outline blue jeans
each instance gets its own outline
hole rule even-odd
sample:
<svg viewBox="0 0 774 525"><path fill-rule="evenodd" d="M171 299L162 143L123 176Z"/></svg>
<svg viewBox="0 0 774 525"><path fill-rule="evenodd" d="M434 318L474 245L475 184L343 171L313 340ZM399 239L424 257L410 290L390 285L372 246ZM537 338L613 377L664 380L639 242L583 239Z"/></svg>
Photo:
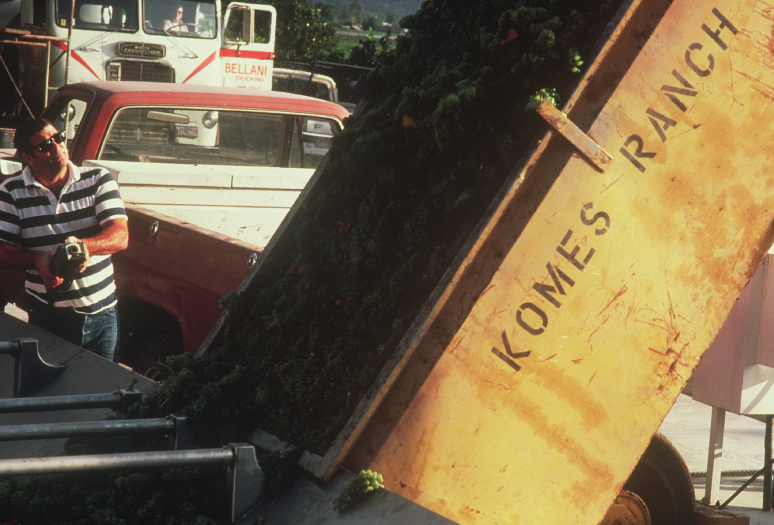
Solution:
<svg viewBox="0 0 774 525"><path fill-rule="evenodd" d="M55 308L28 295L29 301L29 322L33 325L116 363L119 359L119 324L117 310L115 306L94 314L81 314L70 308Z"/></svg>

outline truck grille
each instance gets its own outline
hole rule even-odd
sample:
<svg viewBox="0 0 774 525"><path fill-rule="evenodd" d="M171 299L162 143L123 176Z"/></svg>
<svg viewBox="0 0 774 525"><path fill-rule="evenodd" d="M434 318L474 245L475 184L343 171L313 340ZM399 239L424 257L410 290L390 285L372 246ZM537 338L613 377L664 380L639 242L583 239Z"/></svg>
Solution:
<svg viewBox="0 0 774 525"><path fill-rule="evenodd" d="M147 144L155 144L162 145L169 144L169 125L161 123L154 126L148 126L146 122L146 126L140 127L139 125L128 122L121 122L115 124L111 129L108 138L108 143Z"/></svg>
<svg viewBox="0 0 774 525"><path fill-rule="evenodd" d="M108 66L108 80L156 82L165 83L175 83L175 71L170 65L165 63L135 60L122 61L112 61Z"/></svg>

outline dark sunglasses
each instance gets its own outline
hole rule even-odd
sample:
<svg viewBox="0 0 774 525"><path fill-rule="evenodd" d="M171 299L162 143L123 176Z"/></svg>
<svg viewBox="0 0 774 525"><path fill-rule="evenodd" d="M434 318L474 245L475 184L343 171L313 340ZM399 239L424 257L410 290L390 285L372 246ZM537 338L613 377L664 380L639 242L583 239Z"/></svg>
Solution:
<svg viewBox="0 0 774 525"><path fill-rule="evenodd" d="M62 144L66 139L66 135L65 131L61 131L47 139L34 146L33 145L33 150L37 150L41 152L50 152L55 150L55 146L54 143L58 144Z"/></svg>

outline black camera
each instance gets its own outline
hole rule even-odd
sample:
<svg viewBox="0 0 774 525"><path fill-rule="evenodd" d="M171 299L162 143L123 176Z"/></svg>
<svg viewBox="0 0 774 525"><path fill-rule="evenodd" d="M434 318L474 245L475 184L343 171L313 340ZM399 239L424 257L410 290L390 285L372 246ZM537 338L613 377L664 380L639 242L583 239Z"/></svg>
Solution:
<svg viewBox="0 0 774 525"><path fill-rule="evenodd" d="M87 253L86 248L83 242L74 237L68 237L65 242L57 246L55 253L50 262L50 269L54 275L61 277L64 281L62 284L54 288L54 290L65 290L69 288L78 274L77 269L81 264L87 260Z"/></svg>

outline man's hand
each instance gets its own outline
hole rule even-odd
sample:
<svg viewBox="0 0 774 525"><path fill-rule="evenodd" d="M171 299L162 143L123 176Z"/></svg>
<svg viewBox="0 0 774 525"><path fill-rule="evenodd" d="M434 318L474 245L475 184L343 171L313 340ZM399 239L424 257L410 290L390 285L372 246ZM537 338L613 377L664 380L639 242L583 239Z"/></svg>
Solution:
<svg viewBox="0 0 774 525"><path fill-rule="evenodd" d="M36 255L35 262L35 267L39 273L44 283L47 288L53 288L63 283L63 278L55 275L51 272L50 266L51 260L55 252L54 250L50 252L35 252L41 255Z"/></svg>
<svg viewBox="0 0 774 525"><path fill-rule="evenodd" d="M75 272L80 274L84 272L91 262L90 258L90 254L88 248L84 242L83 247L85 254L85 258L79 266L75 268ZM79 242L81 241L79 238Z"/></svg>
<svg viewBox="0 0 774 525"><path fill-rule="evenodd" d="M83 248L83 249L86 253L86 257L80 265L75 269L76 273L82 273L86 271L86 267L90 265L91 263L91 255L89 254L89 250L84 243Z"/></svg>

